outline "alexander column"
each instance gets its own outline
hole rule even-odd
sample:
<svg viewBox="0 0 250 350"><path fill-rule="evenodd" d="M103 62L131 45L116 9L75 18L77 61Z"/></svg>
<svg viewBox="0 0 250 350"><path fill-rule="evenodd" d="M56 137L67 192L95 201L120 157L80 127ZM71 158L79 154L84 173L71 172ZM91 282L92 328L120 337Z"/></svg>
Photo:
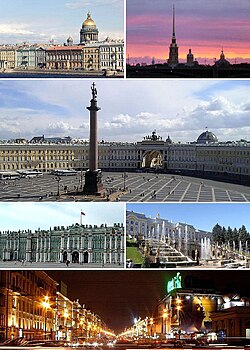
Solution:
<svg viewBox="0 0 250 350"><path fill-rule="evenodd" d="M103 185L101 179L102 176L101 171L98 167L98 150L97 127L97 113L101 108L97 106L97 90L94 82L91 87L92 94L92 98L90 102L90 107L86 107L90 112L90 128L89 151L89 168L85 174L85 184L83 190L84 194L93 195L100 195L103 189Z"/></svg>

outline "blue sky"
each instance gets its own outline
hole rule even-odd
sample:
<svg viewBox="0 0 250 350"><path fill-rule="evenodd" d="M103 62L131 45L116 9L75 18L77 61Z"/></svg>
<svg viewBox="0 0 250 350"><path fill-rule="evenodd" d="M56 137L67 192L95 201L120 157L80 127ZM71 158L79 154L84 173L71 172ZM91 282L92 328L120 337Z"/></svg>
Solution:
<svg viewBox="0 0 250 350"><path fill-rule="evenodd" d="M0 203L0 231L9 230L29 229L34 230L39 228L44 229L49 229L50 227L71 225L80 222L80 214L81 210L86 214L82 217L82 224L100 225L103 224L112 225L115 223L124 223L124 204L122 203L101 203L42 203Z"/></svg>
<svg viewBox="0 0 250 350"><path fill-rule="evenodd" d="M197 204L191 204L187 203L179 204L159 204L155 203L135 204L131 204L127 203L127 210L133 210L131 211L142 213L153 218L160 214L160 217L169 220L171 220L175 223L180 222L190 224L192 224L195 228L207 231L211 231L215 224L219 223L222 226L234 228L234 227L238 228L244 225L250 232L250 218L249 214L250 206L249 204L232 203L224 204L217 203Z"/></svg>
<svg viewBox="0 0 250 350"><path fill-rule="evenodd" d="M165 140L169 134L174 142L187 142L196 140L206 127L216 135L220 141L237 140L248 137L250 130L250 97L249 93L250 81L204 80L132 80L109 79L111 80L97 80L98 102L101 108L99 115L99 139L110 141L126 141L133 142L140 141L155 129ZM91 94L90 87L93 81L88 79L82 80L63 80L57 79L55 80L17 80L0 80L0 139L10 139L22 137L29 139L36 135L55 136L70 136L74 138L89 139L89 112L85 109L89 104Z"/></svg>
<svg viewBox="0 0 250 350"><path fill-rule="evenodd" d="M115 38L123 38L123 0L97 0L93 1L89 0L18 0L6 1L0 0L0 43L12 44L25 41L34 43L35 42L43 43L48 42L53 39L55 43L64 43L70 34L73 38L75 43L79 43L79 34L82 23L86 18L87 12L90 11L92 17L95 21L100 33L100 39L104 39L108 36Z"/></svg>

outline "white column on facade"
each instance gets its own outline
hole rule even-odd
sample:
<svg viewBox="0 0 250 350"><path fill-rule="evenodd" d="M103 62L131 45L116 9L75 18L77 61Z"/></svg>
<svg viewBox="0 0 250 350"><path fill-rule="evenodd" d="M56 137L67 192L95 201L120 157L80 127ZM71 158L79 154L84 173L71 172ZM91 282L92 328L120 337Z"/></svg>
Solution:
<svg viewBox="0 0 250 350"><path fill-rule="evenodd" d="M61 239L60 248L62 250L64 250L64 235L61 235Z"/></svg>
<svg viewBox="0 0 250 350"><path fill-rule="evenodd" d="M89 263L92 263L93 254L92 249L92 233L91 231L88 235L88 247L89 259Z"/></svg>
<svg viewBox="0 0 250 350"><path fill-rule="evenodd" d="M71 249L70 248L70 236L68 233L67 240L67 250Z"/></svg>
<svg viewBox="0 0 250 350"><path fill-rule="evenodd" d="M118 243L117 239L118 241L117 233L116 231L115 236L115 263L118 263L118 247L117 249L118 245Z"/></svg>
<svg viewBox="0 0 250 350"><path fill-rule="evenodd" d="M10 236L8 233L7 237L6 248L6 252L4 258L5 259L9 260L10 257L9 254L10 238Z"/></svg>
<svg viewBox="0 0 250 350"><path fill-rule="evenodd" d="M39 238L40 243L39 246L40 244L39 257L39 261L42 262L42 257L43 243L41 235Z"/></svg>
<svg viewBox="0 0 250 350"><path fill-rule="evenodd" d="M103 263L106 264L107 260L107 236L105 231L104 238L104 248L103 259Z"/></svg>
<svg viewBox="0 0 250 350"><path fill-rule="evenodd" d="M52 260L51 259L51 236L49 233L48 242L48 247L47 252L48 250L47 257L48 261Z"/></svg>
<svg viewBox="0 0 250 350"><path fill-rule="evenodd" d="M18 233L17 238L17 250L16 248L17 252L17 257L16 257L18 261L20 252L19 250L20 246L20 237Z"/></svg>
<svg viewBox="0 0 250 350"><path fill-rule="evenodd" d="M39 262L39 251L40 247L39 240L39 236L37 236L36 239L36 262Z"/></svg>
<svg viewBox="0 0 250 350"><path fill-rule="evenodd" d="M26 261L30 261L31 259L31 237L28 236L27 238L26 245Z"/></svg>
<svg viewBox="0 0 250 350"><path fill-rule="evenodd" d="M9 251L10 241L10 235L7 235L7 239L6 246L7 251Z"/></svg>
<svg viewBox="0 0 250 350"><path fill-rule="evenodd" d="M44 242L44 248L43 259L45 263L47 260L47 234L46 232L43 236Z"/></svg>
<svg viewBox="0 0 250 350"><path fill-rule="evenodd" d="M112 242L112 235L110 231L109 236L110 246L109 250L110 258L110 263L112 263L112 249L113 251Z"/></svg>
<svg viewBox="0 0 250 350"><path fill-rule="evenodd" d="M125 241L125 238L123 234L121 232L121 240L120 244L121 248L121 252L123 252L125 244L124 239Z"/></svg>
<svg viewBox="0 0 250 350"><path fill-rule="evenodd" d="M15 253L16 250L17 242L16 237L14 237L14 241L13 244L14 242L13 249Z"/></svg>
<svg viewBox="0 0 250 350"><path fill-rule="evenodd" d="M83 250L84 248L84 238L83 234L81 234L80 241L80 249Z"/></svg>
<svg viewBox="0 0 250 350"><path fill-rule="evenodd" d="M121 248L120 251L120 262L123 266L124 262L124 237L122 233L121 232L120 239L120 244Z"/></svg>
<svg viewBox="0 0 250 350"><path fill-rule="evenodd" d="M83 251L84 241L84 237L82 236L82 232L79 238L79 260L80 264L82 264L84 260Z"/></svg>

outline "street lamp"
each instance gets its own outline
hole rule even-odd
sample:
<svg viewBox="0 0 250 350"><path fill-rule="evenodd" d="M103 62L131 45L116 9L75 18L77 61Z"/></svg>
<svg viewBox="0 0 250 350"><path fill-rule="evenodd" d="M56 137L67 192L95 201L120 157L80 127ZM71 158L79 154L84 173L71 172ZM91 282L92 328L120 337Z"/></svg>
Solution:
<svg viewBox="0 0 250 350"><path fill-rule="evenodd" d="M57 197L61 196L60 195L60 184L61 178L62 177L58 176L55 178L58 184L57 185Z"/></svg>
<svg viewBox="0 0 250 350"><path fill-rule="evenodd" d="M83 325L84 323L83 318L81 318L79 323L81 331L80 336L81 334L81 338L83 335Z"/></svg>
<svg viewBox="0 0 250 350"><path fill-rule="evenodd" d="M151 316L150 320L149 324L150 322L150 333L152 339L152 334L153 328L154 320Z"/></svg>
<svg viewBox="0 0 250 350"><path fill-rule="evenodd" d="M65 307L63 315L65 320L66 335L66 340L68 340L68 331L67 324L67 320L69 316L69 315L68 311Z"/></svg>
<svg viewBox="0 0 250 350"><path fill-rule="evenodd" d="M44 296L44 299L41 304L42 304L42 305L45 310L45 323L44 327L45 331L44 338L46 340L47 324L47 311L50 307L49 298L46 294L46 296Z"/></svg>
<svg viewBox="0 0 250 350"><path fill-rule="evenodd" d="M162 318L163 317L165 329L165 335L167 332L167 321L168 315L169 317L168 311L165 307L163 310ZM163 334L164 332L164 327L163 329Z"/></svg>
<svg viewBox="0 0 250 350"><path fill-rule="evenodd" d="M89 321L87 321L87 338L88 340L91 336L93 334L91 333L92 327L92 323Z"/></svg>
<svg viewBox="0 0 250 350"><path fill-rule="evenodd" d="M123 191L127 190L126 189L126 179L128 176L125 171L122 175L122 177L124 181L124 186Z"/></svg>
<svg viewBox="0 0 250 350"><path fill-rule="evenodd" d="M176 307L177 313L178 327L180 331L181 329L180 330L181 325L180 312L182 308L182 302L180 298L178 297L177 296L176 302L177 306Z"/></svg>

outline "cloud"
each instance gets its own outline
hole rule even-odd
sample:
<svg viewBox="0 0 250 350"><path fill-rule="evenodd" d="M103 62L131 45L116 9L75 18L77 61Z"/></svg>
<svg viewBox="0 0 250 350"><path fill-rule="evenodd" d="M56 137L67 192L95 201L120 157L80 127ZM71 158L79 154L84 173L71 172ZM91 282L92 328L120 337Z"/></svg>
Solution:
<svg viewBox="0 0 250 350"><path fill-rule="evenodd" d="M220 47L224 47L227 58L242 57L246 63L249 59L249 45L247 39L250 32L249 21L247 14L250 9L248 0L239 1L229 0L220 0L215 7L213 1L201 0L181 0L176 2L176 30L177 42L179 46L179 57L184 59L189 48L193 49L195 56L214 58L218 58ZM166 57L167 53L167 48L171 42L172 19L172 2L164 0L155 0L154 2L146 0L127 0L127 51L131 57L142 56L154 56L162 58Z"/></svg>
<svg viewBox="0 0 250 350"><path fill-rule="evenodd" d="M249 103L239 105L222 96L209 98L207 101L201 101L191 106L184 108L179 112L175 114L169 115L161 113L156 113L142 112L136 115L122 114L116 115L109 121L104 124L104 129L115 130L116 136L120 134L127 135L127 140L139 141L132 137L140 135L140 139L147 134L156 129L161 136L172 135L178 138L173 141L181 140L191 141L197 138L200 132L207 126L216 133L219 132L221 140L228 140L229 135L233 139L238 139L247 133L249 126L250 113L249 110Z"/></svg>
<svg viewBox="0 0 250 350"><path fill-rule="evenodd" d="M45 135L53 137L54 136L64 136L68 135L72 136L77 135L79 136L81 134L81 130L80 129L84 127L82 126L74 126L71 124L67 122L61 121L58 121L50 123L48 125L41 128L36 129L35 132L37 132L41 134L45 134Z"/></svg>
<svg viewBox="0 0 250 350"><path fill-rule="evenodd" d="M92 1L84 0L82 1L75 1L69 2L65 4L65 7L71 9L86 9L86 7L92 8L94 7L116 5L120 5L124 3L120 0L95 0L94 2Z"/></svg>
<svg viewBox="0 0 250 350"><path fill-rule="evenodd" d="M6 24L2 24L4 23L0 24L0 34L4 34L13 35L13 34L18 35L31 35L35 34L34 32L26 28L29 27L25 24L18 23Z"/></svg>
<svg viewBox="0 0 250 350"><path fill-rule="evenodd" d="M63 43L66 39L65 30L55 29L51 27L46 29L43 24L29 22L29 25L21 23L14 23L0 24L0 34L2 37L2 41L7 43L11 42L13 44L25 42L36 43L48 43L52 38L57 43Z"/></svg>
<svg viewBox="0 0 250 350"><path fill-rule="evenodd" d="M111 38L115 40L120 39L124 39L124 32L122 31L103 31L99 33L99 40L102 41L106 39L107 37Z"/></svg>
<svg viewBox="0 0 250 350"><path fill-rule="evenodd" d="M247 136L250 114L249 81L222 81L215 80L205 81L201 80L185 81L177 80L173 81L157 80L151 80L149 85L146 81L135 80L131 81L108 80L99 80L97 84L98 92L98 105L102 108L98 115L99 123L99 139L114 141L134 142L142 140L143 136L150 134L155 129L165 139L169 135L173 140L186 142L196 139L206 126L217 135L220 140L237 139ZM1 83L0 103L12 107L0 109L0 138L26 137L30 138L36 134L50 136L67 136L89 139L89 113L85 107L89 106L91 81L67 80L46 81L11 81Z"/></svg>
<svg viewBox="0 0 250 350"><path fill-rule="evenodd" d="M80 212L83 204L77 204L73 205L68 203L50 203L52 204L44 203L0 203L0 216L1 218L0 231L5 230L17 230L30 229L34 230L39 228L44 229L49 229L49 227L70 225L79 222ZM94 225L95 224L99 225L107 223L108 225L112 225L116 222L122 223L123 219L124 205L121 203L107 203L104 208L102 203L84 203L84 211L86 215L83 221L88 224ZM44 219L46 216L46 222Z"/></svg>

